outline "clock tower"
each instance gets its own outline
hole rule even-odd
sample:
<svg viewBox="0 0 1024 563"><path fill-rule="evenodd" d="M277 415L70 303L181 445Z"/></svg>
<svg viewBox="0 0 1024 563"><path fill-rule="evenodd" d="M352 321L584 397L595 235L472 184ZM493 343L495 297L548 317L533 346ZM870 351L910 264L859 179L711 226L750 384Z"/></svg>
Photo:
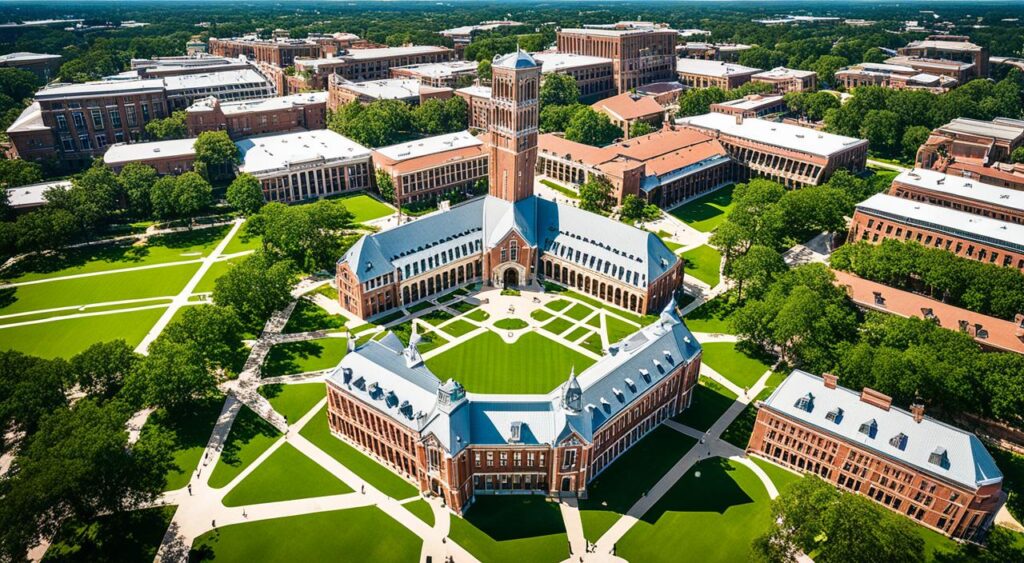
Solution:
<svg viewBox="0 0 1024 563"><path fill-rule="evenodd" d="M513 203L532 196L537 152L537 144L539 113L539 89L541 78L541 67L529 54L518 49L513 53L496 56L492 63L492 81L491 102L488 126L489 172L489 194Z"/></svg>

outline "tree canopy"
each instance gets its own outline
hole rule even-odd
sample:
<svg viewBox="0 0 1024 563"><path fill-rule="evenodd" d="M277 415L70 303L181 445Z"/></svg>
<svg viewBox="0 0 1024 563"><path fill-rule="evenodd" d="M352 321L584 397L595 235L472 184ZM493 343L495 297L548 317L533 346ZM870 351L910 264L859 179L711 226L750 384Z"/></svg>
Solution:
<svg viewBox="0 0 1024 563"><path fill-rule="evenodd" d="M565 129L565 139L593 146L604 146L610 144L623 135L621 130L611 122L607 115L600 113L588 106L581 106L571 117Z"/></svg>
<svg viewBox="0 0 1024 563"><path fill-rule="evenodd" d="M226 199L230 205L245 215L250 216L258 212L262 208L265 203L264 195L261 183L257 178L247 173L242 173L237 176L228 187L226 194Z"/></svg>

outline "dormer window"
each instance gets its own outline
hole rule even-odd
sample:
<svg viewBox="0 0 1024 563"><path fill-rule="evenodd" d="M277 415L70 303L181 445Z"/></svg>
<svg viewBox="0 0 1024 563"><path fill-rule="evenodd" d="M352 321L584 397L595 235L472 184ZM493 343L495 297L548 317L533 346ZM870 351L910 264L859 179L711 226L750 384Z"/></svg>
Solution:
<svg viewBox="0 0 1024 563"><path fill-rule="evenodd" d="M826 420L837 424L841 422L844 412L842 408L837 407L827 412L826 416Z"/></svg>
<svg viewBox="0 0 1024 563"><path fill-rule="evenodd" d="M877 423L875 419L872 419L860 425L859 432L866 435L871 438L874 438L877 433Z"/></svg>
<svg viewBox="0 0 1024 563"><path fill-rule="evenodd" d="M813 409L814 396L810 393L808 393L800 398L795 402L795 407L806 412L811 412Z"/></svg>
<svg viewBox="0 0 1024 563"><path fill-rule="evenodd" d="M929 456L929 462L945 469L949 469L949 460L947 451L944 447L938 446Z"/></svg>
<svg viewBox="0 0 1024 563"><path fill-rule="evenodd" d="M637 387L636 386L635 382L631 379L629 378L625 378L624 383L629 387L631 391L636 392Z"/></svg>
<svg viewBox="0 0 1024 563"><path fill-rule="evenodd" d="M640 368L639 372L641 376L644 380L645 382L650 383L651 379L649 371L646 369Z"/></svg>
<svg viewBox="0 0 1024 563"><path fill-rule="evenodd" d="M510 435L509 442L521 442L521 437L522 421L515 421L511 423L510 431Z"/></svg>
<svg viewBox="0 0 1024 563"><path fill-rule="evenodd" d="M905 434L901 432L891 438L889 442L892 446L900 450L905 450L907 444L908 438Z"/></svg>

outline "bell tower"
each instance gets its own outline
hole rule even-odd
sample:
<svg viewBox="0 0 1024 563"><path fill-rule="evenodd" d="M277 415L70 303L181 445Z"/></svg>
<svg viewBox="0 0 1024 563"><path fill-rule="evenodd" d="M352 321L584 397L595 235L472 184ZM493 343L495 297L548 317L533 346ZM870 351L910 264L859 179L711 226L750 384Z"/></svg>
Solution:
<svg viewBox="0 0 1024 563"><path fill-rule="evenodd" d="M513 203L532 196L537 152L537 143L539 112L539 87L541 79L541 67L529 54L518 49L513 53L496 56L492 63L492 90L488 129L489 171L489 194Z"/></svg>

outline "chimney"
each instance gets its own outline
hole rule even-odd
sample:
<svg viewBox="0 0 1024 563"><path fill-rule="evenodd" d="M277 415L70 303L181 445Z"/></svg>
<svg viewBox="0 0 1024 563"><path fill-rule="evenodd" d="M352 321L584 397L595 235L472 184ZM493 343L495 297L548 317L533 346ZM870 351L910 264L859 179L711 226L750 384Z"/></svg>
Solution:
<svg viewBox="0 0 1024 563"><path fill-rule="evenodd" d="M829 389L836 389L838 377L836 375L829 373L825 373L822 375L824 382L824 386Z"/></svg>
<svg viewBox="0 0 1024 563"><path fill-rule="evenodd" d="M920 423L924 417L924 405L918 402L916 402L910 405L910 411L913 416L913 418L916 423Z"/></svg>
<svg viewBox="0 0 1024 563"><path fill-rule="evenodd" d="M742 112L735 114L735 121L737 125L742 125L743 121L743 117Z"/></svg>
<svg viewBox="0 0 1024 563"><path fill-rule="evenodd" d="M892 401L891 397L875 390L865 387L862 391L860 399L863 402L882 409L886 411L890 409Z"/></svg>

